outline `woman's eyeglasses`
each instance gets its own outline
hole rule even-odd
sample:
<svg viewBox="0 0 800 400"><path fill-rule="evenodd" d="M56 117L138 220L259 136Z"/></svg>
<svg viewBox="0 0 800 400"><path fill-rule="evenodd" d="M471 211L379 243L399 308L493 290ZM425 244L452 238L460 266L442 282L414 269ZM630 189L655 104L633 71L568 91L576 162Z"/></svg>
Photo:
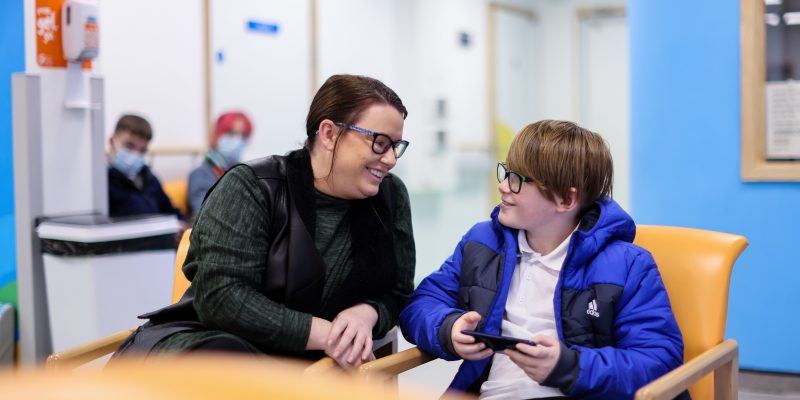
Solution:
<svg viewBox="0 0 800 400"><path fill-rule="evenodd" d="M510 190L514 193L519 193L522 187L522 183L530 179L516 172L508 170L506 164L500 161L497 165L497 177L498 183L502 183L504 180L508 179L508 185Z"/></svg>
<svg viewBox="0 0 800 400"><path fill-rule="evenodd" d="M336 125L343 127L347 129L353 130L372 137L372 151L377 154L385 154L392 147L395 156L398 160L403 155L409 144L409 142L405 140L394 141L387 135L356 126L337 122Z"/></svg>

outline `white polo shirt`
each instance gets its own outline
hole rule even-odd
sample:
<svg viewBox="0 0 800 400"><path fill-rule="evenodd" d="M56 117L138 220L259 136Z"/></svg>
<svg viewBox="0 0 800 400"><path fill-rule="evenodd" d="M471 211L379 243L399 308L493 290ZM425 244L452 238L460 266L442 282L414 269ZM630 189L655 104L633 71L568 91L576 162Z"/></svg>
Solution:
<svg viewBox="0 0 800 400"><path fill-rule="evenodd" d="M571 234L549 254L543 256L529 247L524 230L519 230L518 240L521 256L514 270L505 309L504 319L501 326L501 335L530 339L536 335L546 335L557 339L553 301L555 288L564 262L572 235ZM540 385L529 377L503 353L494 353L488 380L481 385L480 399L523 399L564 396L562 392L555 388Z"/></svg>

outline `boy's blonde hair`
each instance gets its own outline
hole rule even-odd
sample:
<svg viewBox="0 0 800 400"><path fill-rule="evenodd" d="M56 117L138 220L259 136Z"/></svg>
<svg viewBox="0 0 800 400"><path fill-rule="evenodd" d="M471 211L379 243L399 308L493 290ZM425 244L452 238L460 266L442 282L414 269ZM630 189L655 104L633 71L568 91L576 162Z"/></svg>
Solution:
<svg viewBox="0 0 800 400"><path fill-rule="evenodd" d="M552 120L542 120L525 127L516 135L511 144L506 161L509 169L530 178L544 196L555 203L555 195L568 200L571 186L576 188L582 211L596 200L606 196L611 196L613 180L613 163L609 148L603 138L598 134L583 128L572 122Z"/></svg>

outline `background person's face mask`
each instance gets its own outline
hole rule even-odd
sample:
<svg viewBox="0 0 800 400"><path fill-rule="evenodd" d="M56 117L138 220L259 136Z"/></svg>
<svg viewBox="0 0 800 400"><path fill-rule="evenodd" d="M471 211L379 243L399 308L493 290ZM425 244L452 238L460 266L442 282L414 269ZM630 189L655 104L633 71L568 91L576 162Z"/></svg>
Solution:
<svg viewBox="0 0 800 400"><path fill-rule="evenodd" d="M144 158L143 154L122 148L116 150L111 162L111 165L128 177L131 178L138 174L144 166Z"/></svg>
<svg viewBox="0 0 800 400"><path fill-rule="evenodd" d="M231 164L239 162L246 144L245 140L241 135L233 134L226 134L221 136L217 144L217 151L225 158L227 162Z"/></svg>

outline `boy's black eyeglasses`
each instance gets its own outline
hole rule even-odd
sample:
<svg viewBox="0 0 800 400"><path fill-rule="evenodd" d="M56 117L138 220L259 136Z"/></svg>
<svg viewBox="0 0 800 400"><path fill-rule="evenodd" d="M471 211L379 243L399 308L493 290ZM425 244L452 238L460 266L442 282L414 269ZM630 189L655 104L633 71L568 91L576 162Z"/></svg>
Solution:
<svg viewBox="0 0 800 400"><path fill-rule="evenodd" d="M510 190L514 193L519 193L522 187L522 183L530 179L516 172L508 170L506 164L500 161L497 165L497 177L498 183L502 183L506 179L508 179L508 185Z"/></svg>
<svg viewBox="0 0 800 400"><path fill-rule="evenodd" d="M402 156L409 144L409 142L405 140L394 141L387 135L356 126L337 122L336 125L343 127L347 129L353 130L372 137L372 151L377 154L384 154L391 148L393 149L395 157L398 159Z"/></svg>

